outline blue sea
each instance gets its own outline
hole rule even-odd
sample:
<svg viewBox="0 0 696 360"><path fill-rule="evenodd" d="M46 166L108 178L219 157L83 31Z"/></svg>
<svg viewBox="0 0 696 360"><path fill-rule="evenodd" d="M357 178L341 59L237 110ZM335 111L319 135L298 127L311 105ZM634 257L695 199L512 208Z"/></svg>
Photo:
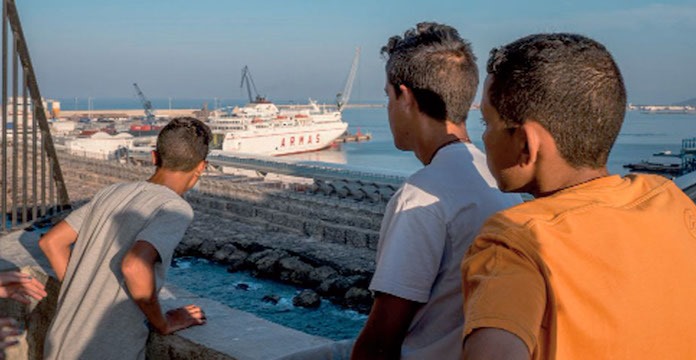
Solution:
<svg viewBox="0 0 696 360"><path fill-rule="evenodd" d="M204 259L189 257L177 258L168 274L168 282L187 290L265 319L303 332L336 340L355 338L365 323L367 316L351 310L344 309L323 299L320 306L314 310L293 306L292 300L302 289L294 286L254 277L247 272L228 273L225 266ZM277 296L278 300L276 304L263 301L264 296Z"/></svg>

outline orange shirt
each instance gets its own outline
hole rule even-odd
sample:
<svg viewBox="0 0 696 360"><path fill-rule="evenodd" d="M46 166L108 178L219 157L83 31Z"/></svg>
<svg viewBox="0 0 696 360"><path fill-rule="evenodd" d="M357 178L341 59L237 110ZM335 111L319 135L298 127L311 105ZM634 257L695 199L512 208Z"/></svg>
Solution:
<svg viewBox="0 0 696 360"><path fill-rule="evenodd" d="M462 263L465 321L464 336L479 328L490 327L511 331L526 343L534 359L696 359L696 205L669 180L657 176L631 175L624 178L613 176L602 178L561 191L551 196L528 202L496 214L487 221Z"/></svg>

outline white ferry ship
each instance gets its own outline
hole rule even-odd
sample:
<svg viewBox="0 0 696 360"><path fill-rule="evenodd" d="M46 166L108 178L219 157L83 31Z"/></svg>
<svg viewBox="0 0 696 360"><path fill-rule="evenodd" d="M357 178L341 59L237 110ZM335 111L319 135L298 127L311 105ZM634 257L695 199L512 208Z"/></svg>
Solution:
<svg viewBox="0 0 696 360"><path fill-rule="evenodd" d="M262 101L252 103L240 108L236 108L228 115L218 112L209 118L208 124L214 133L223 134L222 153L238 153L255 154L267 156L278 156L320 150L328 147L347 130L348 124L342 121L341 112L337 110L332 111L320 108L315 102L310 100L309 109L281 111L272 103L258 99Z"/></svg>
<svg viewBox="0 0 696 360"><path fill-rule="evenodd" d="M357 69L360 52L358 47L343 92L337 95L337 103L335 107L320 106L310 98L308 105L280 110L271 102L259 96L248 68L244 67L242 75L242 86L246 85L250 101L246 106L229 109L215 109L208 120L208 124L215 135L223 136L222 153L238 153L277 156L321 150L328 147L347 130L348 124L342 121L341 112L348 101ZM256 95L254 99L251 93L252 86Z"/></svg>

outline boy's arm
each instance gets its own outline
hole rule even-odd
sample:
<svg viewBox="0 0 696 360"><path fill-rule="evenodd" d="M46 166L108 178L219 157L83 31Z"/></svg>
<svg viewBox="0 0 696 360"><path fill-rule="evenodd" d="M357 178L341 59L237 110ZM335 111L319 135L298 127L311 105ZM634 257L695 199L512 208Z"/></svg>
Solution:
<svg viewBox="0 0 696 360"><path fill-rule="evenodd" d="M539 244L525 229L518 229L501 221L502 217L488 219L489 229L485 226L470 247L461 264L465 322L464 326L463 359L529 359L539 346L539 338L547 305L547 290L539 255L533 247L527 244Z"/></svg>
<svg viewBox="0 0 696 360"><path fill-rule="evenodd" d="M71 246L77 239L78 234L67 222L61 221L39 239L39 246L48 259L51 266L55 272L58 280L62 282L64 278L71 253Z"/></svg>
<svg viewBox="0 0 696 360"><path fill-rule="evenodd" d="M493 328L483 328L475 330L468 336L464 345L462 360L469 360L486 359L495 360L525 360L530 359L530 355L526 345L519 337L505 330Z"/></svg>
<svg viewBox="0 0 696 360"><path fill-rule="evenodd" d="M166 315L162 313L157 292L154 267L160 259L159 254L153 245L145 241L136 241L124 257L121 266L127 288L133 300L144 313L152 327L161 334L168 334L191 326L204 324L206 320L204 313L196 304L168 311Z"/></svg>
<svg viewBox="0 0 696 360"><path fill-rule="evenodd" d="M423 304L384 293L377 293L369 316L365 326L357 339L352 351L351 359L396 359L400 357L402 344L412 320L418 310Z"/></svg>

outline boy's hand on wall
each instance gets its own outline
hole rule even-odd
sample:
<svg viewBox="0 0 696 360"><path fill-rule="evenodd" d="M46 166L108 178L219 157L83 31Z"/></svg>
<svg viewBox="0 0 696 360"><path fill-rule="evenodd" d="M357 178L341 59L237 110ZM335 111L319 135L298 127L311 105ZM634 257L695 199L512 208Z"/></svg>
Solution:
<svg viewBox="0 0 696 360"><path fill-rule="evenodd" d="M192 304L183 307L174 309L167 311L166 316L168 326L167 333L170 333L193 326L206 324L206 317L204 311L198 306Z"/></svg>
<svg viewBox="0 0 696 360"><path fill-rule="evenodd" d="M12 271L0 273L0 298L10 298L25 304L30 304L30 299L32 298L38 300L43 299L47 294L42 283L39 282L36 278L24 273Z"/></svg>

